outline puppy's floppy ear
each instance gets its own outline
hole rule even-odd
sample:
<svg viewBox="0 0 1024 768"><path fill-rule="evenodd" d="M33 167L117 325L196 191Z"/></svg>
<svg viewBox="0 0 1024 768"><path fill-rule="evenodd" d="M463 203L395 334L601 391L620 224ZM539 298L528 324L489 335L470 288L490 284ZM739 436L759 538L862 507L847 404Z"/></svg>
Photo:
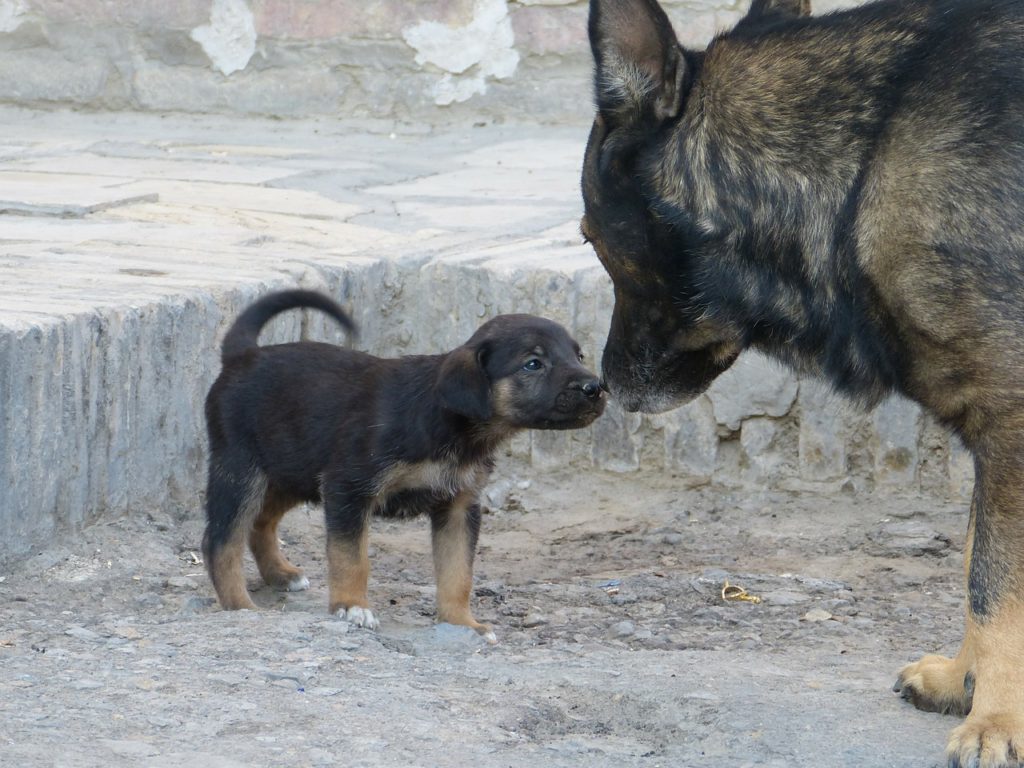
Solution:
<svg viewBox="0 0 1024 768"><path fill-rule="evenodd" d="M437 389L443 408L477 422L484 422L492 417L491 386L485 367L487 352L486 344L476 347L465 345L454 350L447 355L441 366L437 383Z"/></svg>
<svg viewBox="0 0 1024 768"><path fill-rule="evenodd" d="M756 18L770 14L792 17L809 16L811 12L811 0L753 0L746 18Z"/></svg>
<svg viewBox="0 0 1024 768"><path fill-rule="evenodd" d="M590 0L588 32L595 61L595 85L598 109L603 116L614 124L630 125L653 122L657 124L680 115L691 78L688 65L666 13L655 0Z"/></svg>

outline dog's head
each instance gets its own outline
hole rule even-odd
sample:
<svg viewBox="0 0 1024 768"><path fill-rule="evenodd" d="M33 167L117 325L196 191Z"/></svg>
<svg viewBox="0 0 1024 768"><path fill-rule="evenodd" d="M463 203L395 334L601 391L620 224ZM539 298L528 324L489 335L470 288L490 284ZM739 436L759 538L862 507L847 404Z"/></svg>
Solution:
<svg viewBox="0 0 1024 768"><path fill-rule="evenodd" d="M581 184L586 212L580 224L583 237L591 242L614 284L615 306L601 367L610 392L630 411L661 412L695 398L736 359L744 344L741 328L728 320L708 294L707 263L713 249L705 223L691 210L679 210L679 203L700 193L692 189L666 203L667 191L679 186L680 180L666 177L664 160L679 152L692 115L703 107L689 104L694 81L702 64L702 54L685 51L677 41L669 19L655 0L591 0L589 31L596 67L595 79L598 113L589 136ZM809 0L755 0L742 24L751 32L809 14ZM703 158L711 168L722 158Z"/></svg>
<svg viewBox="0 0 1024 768"><path fill-rule="evenodd" d="M560 324L536 316L515 314L499 316L482 325L465 344L447 355L440 369L438 388L443 407L476 423L489 423L504 429L573 429L587 426L603 412L606 396L597 377L583 365L580 347Z"/></svg>

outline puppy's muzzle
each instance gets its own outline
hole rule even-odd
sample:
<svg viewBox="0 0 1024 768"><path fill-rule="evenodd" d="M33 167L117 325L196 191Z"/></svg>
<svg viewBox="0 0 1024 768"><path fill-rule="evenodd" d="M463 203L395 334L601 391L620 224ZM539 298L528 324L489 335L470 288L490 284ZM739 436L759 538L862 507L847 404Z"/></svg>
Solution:
<svg viewBox="0 0 1024 768"><path fill-rule="evenodd" d="M603 408L604 391L599 380L595 377L572 381L556 398L556 408L563 413L600 412Z"/></svg>

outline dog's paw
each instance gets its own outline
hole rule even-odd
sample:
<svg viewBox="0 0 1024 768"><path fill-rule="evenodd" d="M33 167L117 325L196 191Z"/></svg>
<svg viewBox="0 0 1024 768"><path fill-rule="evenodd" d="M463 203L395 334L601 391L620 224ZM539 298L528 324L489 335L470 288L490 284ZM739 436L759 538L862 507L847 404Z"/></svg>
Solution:
<svg viewBox="0 0 1024 768"><path fill-rule="evenodd" d="M379 622L370 609L357 606L353 606L349 608L340 607L335 613L336 616L358 627L364 627L368 629L375 630L379 627Z"/></svg>
<svg viewBox="0 0 1024 768"><path fill-rule="evenodd" d="M956 660L937 655L929 655L902 669L892 689L920 710L965 716L970 710L973 694L973 676Z"/></svg>
<svg viewBox="0 0 1024 768"><path fill-rule="evenodd" d="M985 716L970 717L952 732L947 748L948 768L1020 768L1024 762L1024 716L1014 713L1008 712Z"/></svg>
<svg viewBox="0 0 1024 768"><path fill-rule="evenodd" d="M283 591L292 592L296 592L308 590L310 587L310 580L304 575L300 574L290 578L282 587Z"/></svg>
<svg viewBox="0 0 1024 768"><path fill-rule="evenodd" d="M471 626L481 638L491 645L497 644L498 640L496 635L489 624L476 623Z"/></svg>

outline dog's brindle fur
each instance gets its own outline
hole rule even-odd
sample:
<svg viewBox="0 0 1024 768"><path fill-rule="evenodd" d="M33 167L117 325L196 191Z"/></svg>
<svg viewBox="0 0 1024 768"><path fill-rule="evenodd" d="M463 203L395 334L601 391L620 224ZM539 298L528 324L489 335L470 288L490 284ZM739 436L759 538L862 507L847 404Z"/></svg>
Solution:
<svg viewBox="0 0 1024 768"><path fill-rule="evenodd" d="M436 579L438 620L469 626L492 639L491 629L475 620L470 609L472 567L480 523L479 495L490 474L496 448L522 429L572 429L586 426L601 414L606 398L597 378L583 366L579 346L558 323L527 315L503 315L486 322L466 343L448 354L385 359L323 343L303 342L261 347L256 344L262 326L278 312L306 306L324 311L351 331L352 323L335 301L315 292L294 290L268 295L244 311L223 341L223 370L205 401L210 450L204 556L220 602L225 609L253 608L242 569L246 538L265 583L283 590L305 589L310 584L300 570L286 560L278 548L277 527L284 513L301 502L323 502L326 520L330 611L371 629L378 623L367 601L369 518L375 514L389 516L430 515Z"/></svg>
<svg viewBox="0 0 1024 768"><path fill-rule="evenodd" d="M897 688L920 708L970 715L950 738L950 765L1010 766L1024 760L1024 3L1019 0L887 0L811 19L807 0L755 0L747 16L702 52L682 49L656 0L591 0L590 37L595 58L597 111L582 172L585 215L580 226L615 283L615 305L602 370L612 393L630 410L661 411L694 398L746 348L755 347L800 369L825 375L837 389L870 404L895 391L915 399L958 435L975 457L976 477L967 545L967 629L956 659L928 656L902 670Z"/></svg>

